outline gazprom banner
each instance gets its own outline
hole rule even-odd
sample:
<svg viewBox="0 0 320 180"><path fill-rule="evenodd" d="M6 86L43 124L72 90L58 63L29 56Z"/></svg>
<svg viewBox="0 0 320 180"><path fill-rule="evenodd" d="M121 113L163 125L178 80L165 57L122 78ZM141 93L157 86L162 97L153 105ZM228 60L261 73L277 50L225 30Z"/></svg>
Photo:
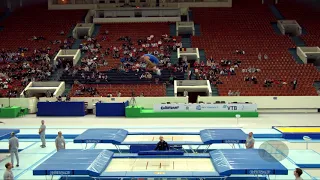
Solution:
<svg viewBox="0 0 320 180"><path fill-rule="evenodd" d="M244 112L253 112L257 111L257 105L255 104L155 104L154 107L154 111L157 112L202 112L227 112L231 111Z"/></svg>

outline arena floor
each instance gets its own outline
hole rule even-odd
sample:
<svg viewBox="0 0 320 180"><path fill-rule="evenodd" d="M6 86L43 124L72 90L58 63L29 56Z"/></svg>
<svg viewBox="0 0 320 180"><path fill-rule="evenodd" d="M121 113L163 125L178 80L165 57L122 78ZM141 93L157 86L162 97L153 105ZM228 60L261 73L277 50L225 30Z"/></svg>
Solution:
<svg viewBox="0 0 320 180"><path fill-rule="evenodd" d="M54 117L39 118L34 115L28 115L24 117L13 119L0 119L6 124L0 124L0 128L17 128L21 129L21 133L25 133L35 134L38 130L41 120L46 120L47 133L53 134L61 131L65 134L75 134L80 133L89 128L122 128L131 131L140 131L150 132L154 131L167 133L165 132L193 132L210 128L222 128L241 127L249 130L262 131L269 129L273 126L320 126L320 114L261 114L259 118L240 118L238 125L235 118L142 118L127 119L125 118L97 118L92 115L81 117L68 118ZM55 153L55 146L53 140L48 140L46 149L39 148L41 144L39 139L22 139L19 146L24 150L20 152L20 167L13 170L16 179L20 180L35 179L46 179L44 176L32 176L32 170L49 157ZM281 139L276 139L283 141L290 148L289 157L280 162L289 169L289 175L285 176L270 176L270 179L294 179L293 172L296 167L290 159L297 159L300 161L307 161L311 163L320 160L310 155L305 154L301 157L302 150L306 149L305 142L298 140L288 141ZM306 180L310 180L314 177L320 180L320 169L304 169L306 173L302 177ZM132 170L146 168L146 161L136 164L129 163L130 160L124 160L127 161L128 170ZM2 175L5 169L4 164L11 160L5 152L0 155L1 160L0 165L0 174ZM71 139L67 139L66 149L80 149L84 148L82 144L74 144ZM309 149L313 150L320 154L320 141L312 141L309 145ZM206 165L209 163L195 163L198 165L191 168L202 169L200 168L208 169L213 168ZM103 149L110 148L109 144L99 144L94 148ZM8 146L7 140L2 140L0 143L1 150ZM153 163L150 159L150 169L158 169L158 162ZM262 143L269 139L257 139L255 147L259 147ZM185 167L189 167L190 162L185 162L179 165L177 164L176 168ZM230 146L217 144L210 148L230 148ZM168 166L163 166L172 169L172 162L165 162ZM120 162L114 162L113 168L116 169L121 167L116 167ZM192 141L192 137L179 137L186 138ZM52 179L58 179L61 178L57 176ZM146 137L148 140L155 137ZM89 144L89 147L93 147L93 144ZM112 168L105 171L112 171ZM134 141L134 139L127 140ZM142 141L145 139L139 139Z"/></svg>

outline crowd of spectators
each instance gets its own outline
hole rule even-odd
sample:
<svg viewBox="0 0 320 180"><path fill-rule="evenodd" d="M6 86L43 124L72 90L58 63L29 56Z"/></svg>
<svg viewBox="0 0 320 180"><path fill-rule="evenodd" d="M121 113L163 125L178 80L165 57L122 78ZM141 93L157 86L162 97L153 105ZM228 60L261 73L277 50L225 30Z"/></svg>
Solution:
<svg viewBox="0 0 320 180"><path fill-rule="evenodd" d="M223 84L223 83L220 79L221 76L231 76L236 75L236 71L241 65L241 61L237 59L235 60L227 59L223 59L218 62L215 61L212 56L211 57L207 59L206 64L203 60L199 63L196 61L193 66L194 66L194 71L190 70L188 75L188 79L192 80L194 75L196 80L209 80L212 85L214 85ZM254 84L258 84L258 80L254 73L258 73L261 72L261 69L253 67L247 67L249 68L244 68L240 71L243 73L250 73L254 74L251 77L247 76L244 77L244 81L248 82L252 82ZM258 55L258 60L268 60L269 58L267 54L264 54L264 57L260 52ZM228 93L229 96L239 96L240 94L239 90L237 91L231 91L231 89ZM238 49L233 52L233 53L239 55L245 55L246 53L245 51ZM269 87L274 83L269 81L271 80L266 80L264 84L265 87ZM278 83L276 84L282 85L287 83L280 80L275 82Z"/></svg>
<svg viewBox="0 0 320 180"><path fill-rule="evenodd" d="M75 92L74 96L77 96L86 94L90 94L90 95L95 97L99 97L99 93L97 89L93 87L89 86L89 87L84 86L86 85L80 84L78 89Z"/></svg>
<svg viewBox="0 0 320 180"><path fill-rule="evenodd" d="M240 96L240 91L239 90L235 91L229 90L228 92L228 96Z"/></svg>
<svg viewBox="0 0 320 180"><path fill-rule="evenodd" d="M275 87L273 86L283 87L283 86L288 84L287 82L282 80L282 79L275 80L271 79L266 79L264 82L264 87ZM294 79L291 83L293 91L294 90L296 90L298 83L297 79Z"/></svg>
<svg viewBox="0 0 320 180"><path fill-rule="evenodd" d="M55 48L58 44L61 49L71 49L72 44L74 43L74 39L71 37L66 38L63 40L49 40L45 37L41 36L34 36L28 39L31 41L39 42L39 47L34 49L30 49L27 47L20 47L15 50L1 49L0 52L0 89L4 89L1 92L0 96L13 97L17 97L28 83L32 81L39 81L48 80L52 73L56 67L51 62L51 57L55 54L57 49ZM61 35L61 39L65 38L65 33L62 31L58 34ZM60 60L60 61L62 65L62 61Z"/></svg>
<svg viewBox="0 0 320 180"><path fill-rule="evenodd" d="M208 57L206 64L203 60L199 63L196 61L194 64L194 71L195 72L189 71L189 79L193 79L192 78L194 72L195 80L209 80L211 84L215 85L224 83L220 80L220 76L229 76L236 75L236 69L241 65L241 61L239 60L232 60L224 59L222 60L218 63L213 60L212 55L209 59Z"/></svg>
<svg viewBox="0 0 320 180"><path fill-rule="evenodd" d="M32 54L28 51L30 49L21 47L14 51L2 49L0 52L0 89L7 89L6 94L2 94L2 96L10 97L14 97L18 96L22 89L18 87L25 87L29 82L34 81L39 81L46 80L50 77L53 70L53 67L50 62L50 57L47 50L42 48L38 49L34 49ZM32 55L26 55L30 54Z"/></svg>

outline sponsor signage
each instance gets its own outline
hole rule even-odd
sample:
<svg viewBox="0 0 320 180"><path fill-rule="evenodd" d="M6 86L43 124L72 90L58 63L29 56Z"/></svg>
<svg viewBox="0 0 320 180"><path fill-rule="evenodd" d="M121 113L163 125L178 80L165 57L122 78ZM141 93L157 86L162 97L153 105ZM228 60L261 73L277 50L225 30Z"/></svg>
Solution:
<svg viewBox="0 0 320 180"><path fill-rule="evenodd" d="M100 143L102 141L98 140L85 140L85 143Z"/></svg>
<svg viewBox="0 0 320 180"><path fill-rule="evenodd" d="M154 111L157 112L184 112L200 112L198 111L207 112L227 112L232 111L241 112L253 112L257 111L257 105L255 104L157 104L155 105L154 106Z"/></svg>
<svg viewBox="0 0 320 180"><path fill-rule="evenodd" d="M271 170L248 170L248 174L261 175L268 175L272 174Z"/></svg>
<svg viewBox="0 0 320 180"><path fill-rule="evenodd" d="M49 174L52 175L72 175L72 171L63 171L55 170L53 171L49 171Z"/></svg>
<svg viewBox="0 0 320 180"><path fill-rule="evenodd" d="M240 142L240 140L225 140L222 142L226 143L235 144L239 144Z"/></svg>

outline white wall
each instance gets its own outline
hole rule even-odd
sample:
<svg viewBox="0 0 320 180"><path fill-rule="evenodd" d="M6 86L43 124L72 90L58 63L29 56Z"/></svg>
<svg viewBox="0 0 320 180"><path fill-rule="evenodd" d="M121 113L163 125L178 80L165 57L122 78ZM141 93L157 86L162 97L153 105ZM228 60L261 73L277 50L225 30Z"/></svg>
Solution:
<svg viewBox="0 0 320 180"><path fill-rule="evenodd" d="M53 96L56 97L60 96L64 93L65 89L65 82L61 82L56 91L54 92Z"/></svg>
<svg viewBox="0 0 320 180"><path fill-rule="evenodd" d="M172 3L160 3L160 6L165 5L163 6L174 7L180 7L184 8L189 7L232 7L232 0L229 0L225 2L188 2Z"/></svg>
<svg viewBox="0 0 320 180"><path fill-rule="evenodd" d="M181 21L180 15L179 17L141 17L137 18L133 17L127 18L94 18L93 21L95 23L115 23L132 22L174 22Z"/></svg>
<svg viewBox="0 0 320 180"><path fill-rule="evenodd" d="M213 2L191 2L167 3L160 3L160 7L177 7L181 8L194 7L232 7L232 0L229 0L225 2L211 1ZM98 4L100 5L92 4L80 4L60 5L54 5L52 4L52 0L48 0L48 8L51 9L90 9L105 8L109 8L116 7L120 5L124 5L122 3L116 4L118 3L110 4L111 3L103 4ZM151 0L150 3L152 7L153 5L153 8L155 4L155 0ZM139 3L136 4L139 5Z"/></svg>
<svg viewBox="0 0 320 180"><path fill-rule="evenodd" d="M310 109L314 108L316 109L320 108L320 96L277 96L279 97L271 96L213 96L211 97L203 96L198 98L198 101L209 102L221 101L232 102L250 102L255 103L258 105L258 109L278 109L276 108L283 109Z"/></svg>
<svg viewBox="0 0 320 180"><path fill-rule="evenodd" d="M297 47L296 51L297 53L297 54L302 61L306 64L307 62L307 56L306 55L301 48L302 47Z"/></svg>

